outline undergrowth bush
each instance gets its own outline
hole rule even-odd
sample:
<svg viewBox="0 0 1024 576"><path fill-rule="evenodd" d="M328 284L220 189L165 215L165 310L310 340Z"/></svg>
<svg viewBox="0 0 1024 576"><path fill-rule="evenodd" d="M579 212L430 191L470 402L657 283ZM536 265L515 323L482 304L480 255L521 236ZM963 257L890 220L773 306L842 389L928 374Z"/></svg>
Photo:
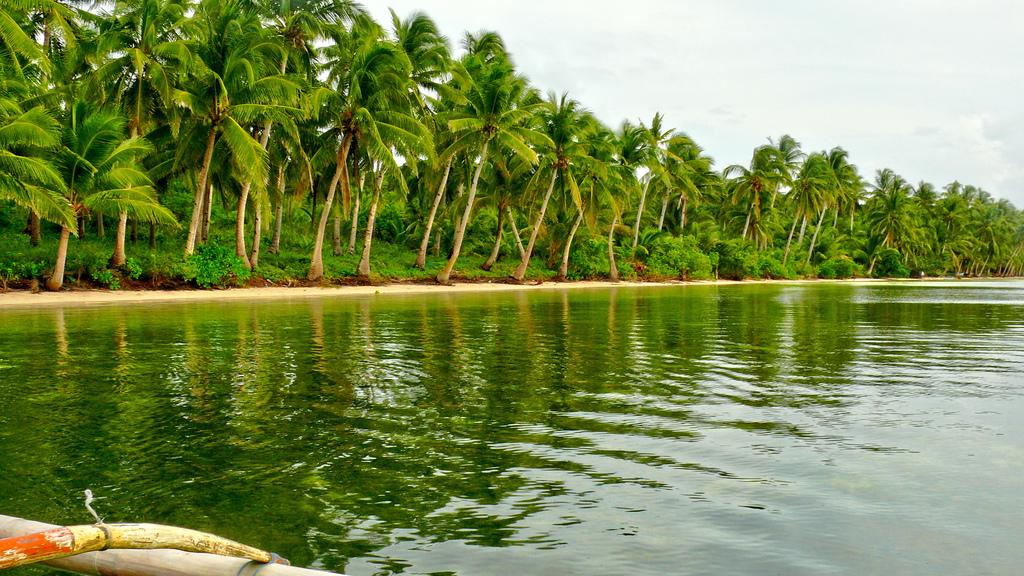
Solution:
<svg viewBox="0 0 1024 576"><path fill-rule="evenodd" d="M842 279L851 278L855 275L856 265L853 260L846 256L837 256L823 262L818 268L817 274L819 278L828 279Z"/></svg>
<svg viewBox="0 0 1024 576"><path fill-rule="evenodd" d="M666 236L659 237L652 242L646 262L648 276L687 279L707 279L712 277L713 272L711 259L700 250L697 239L691 236L681 237Z"/></svg>
<svg viewBox="0 0 1024 576"><path fill-rule="evenodd" d="M212 244L198 246L195 252L186 259L182 267L182 278L187 281L192 281L201 288L224 287L232 285L240 285L249 279L251 273L245 266L243 260L230 249L223 246Z"/></svg>
<svg viewBox="0 0 1024 576"><path fill-rule="evenodd" d="M910 270L903 263L901 254L897 250L890 248L886 248L879 254L874 271L874 276L880 278L906 278L910 276Z"/></svg>

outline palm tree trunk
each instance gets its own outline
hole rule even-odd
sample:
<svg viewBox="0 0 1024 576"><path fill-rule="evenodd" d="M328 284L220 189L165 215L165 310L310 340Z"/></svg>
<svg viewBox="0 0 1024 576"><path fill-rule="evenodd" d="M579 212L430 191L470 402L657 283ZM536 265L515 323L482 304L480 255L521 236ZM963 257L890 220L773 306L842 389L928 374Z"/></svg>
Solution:
<svg viewBox="0 0 1024 576"><path fill-rule="evenodd" d="M97 232L97 236L100 238L105 238L105 230L103 214L96 212Z"/></svg>
<svg viewBox="0 0 1024 576"><path fill-rule="evenodd" d="M753 211L753 203L748 209L748 210L744 227L742 237L744 240L746 239Z"/></svg>
<svg viewBox="0 0 1024 576"><path fill-rule="evenodd" d="M503 231L505 212L503 209L499 208L498 212L497 231L495 243L490 255L481 268L486 271L490 271L500 255L501 243Z"/></svg>
<svg viewBox="0 0 1024 576"><path fill-rule="evenodd" d="M278 171L276 181L277 208L278 212L275 216L275 220L274 241L279 243L280 228L279 225L281 214L281 206L283 202L284 178L284 162L278 165ZM261 212L257 210L256 217L256 229L254 232L254 238L252 254L250 259L254 269L258 264L260 252L261 232L262 228L261 223ZM276 246L272 245L270 249L271 253L275 253Z"/></svg>
<svg viewBox="0 0 1024 576"><path fill-rule="evenodd" d="M680 229L685 231L687 217L688 199L684 196L680 196L680 203L681 204L680 211Z"/></svg>
<svg viewBox="0 0 1024 576"><path fill-rule="evenodd" d="M790 252L791 244L796 227L799 218L795 217L788 237L786 247L784 253L784 257L782 261L783 267L786 263Z"/></svg>
<svg viewBox="0 0 1024 576"><path fill-rule="evenodd" d="M310 269L307 278L311 281L317 281L323 278L323 265L322 252L327 223L336 190L340 180L348 178L347 165L347 158L352 138L351 134L346 134L340 147L337 158L336 170L331 181L320 217L311 257Z"/></svg>
<svg viewBox="0 0 1024 576"><path fill-rule="evenodd" d="M438 230L435 235L435 238L433 246L433 252L435 257L440 257L441 239L441 235L442 235L440 230Z"/></svg>
<svg viewBox="0 0 1024 576"><path fill-rule="evenodd" d="M206 194L208 174L216 141L217 127L215 123L210 130L195 193L193 209L185 250L185 256L191 255L194 251L203 213L203 204Z"/></svg>
<svg viewBox="0 0 1024 576"><path fill-rule="evenodd" d="M471 184L469 195L463 217L455 231L452 253L446 265L436 278L436 281L441 284L445 284L449 283L450 277L460 253L466 229L468 225L471 215L479 181L483 168L487 161L487 155L489 144L489 140L485 140L481 150L480 159Z"/></svg>
<svg viewBox="0 0 1024 576"><path fill-rule="evenodd" d="M333 242L332 251L333 255L338 256L342 255L342 220L340 211L335 205L334 209L333 220Z"/></svg>
<svg viewBox="0 0 1024 576"><path fill-rule="evenodd" d="M113 255L110 261L111 267L119 267L124 265L126 261L125 246L125 242L127 223L127 213L123 211L119 213L118 223L115 238L115 246Z"/></svg>
<svg viewBox="0 0 1024 576"><path fill-rule="evenodd" d="M41 241L41 225L40 218L37 212L33 210L30 211L28 228L31 246L38 246Z"/></svg>
<svg viewBox="0 0 1024 576"><path fill-rule="evenodd" d="M835 211L834 217L833 228L837 228L838 226L838 221L840 210L840 206L837 204Z"/></svg>
<svg viewBox="0 0 1024 576"><path fill-rule="evenodd" d="M213 212L213 180L206 180L206 203L203 212L203 228L202 232L203 240L203 245L210 241L210 221L212 220ZM134 238L131 242L135 242ZM132 222L134 225L134 220Z"/></svg>
<svg viewBox="0 0 1024 576"><path fill-rule="evenodd" d="M280 243L282 227L283 211L283 206L284 200L283 193L278 194L278 201L275 208L274 225L274 229L271 246L268 251L274 254L278 254L280 251Z"/></svg>
<svg viewBox="0 0 1024 576"><path fill-rule="evenodd" d="M610 268L609 275L610 280L615 281L619 281L619 274L616 263L614 251L614 233L617 223L618 215L614 215L613 220L609 228L607 247Z"/></svg>
<svg viewBox="0 0 1024 576"><path fill-rule="evenodd" d="M638 208L634 231L634 235L632 248L632 252L635 254L639 239L641 221L645 203L646 196L650 182L650 177L645 182L642 191L641 197Z"/></svg>
<svg viewBox="0 0 1024 576"><path fill-rule="evenodd" d="M355 197L352 208L350 232L347 250L347 254L354 254L356 245L362 190L362 182L360 182Z"/></svg>
<svg viewBox="0 0 1024 576"><path fill-rule="evenodd" d="M798 239L797 246L801 246L805 235L806 229L808 222L808 217L806 213L804 213L801 226L800 233Z"/></svg>
<svg viewBox="0 0 1024 576"><path fill-rule="evenodd" d="M548 204L554 190L554 186L559 172L559 170L553 167L551 179L547 190L543 199L540 211L536 220L526 247L525 253L518 266L515 270L512 276L516 281L522 281L525 276L538 234L543 222Z"/></svg>
<svg viewBox="0 0 1024 576"><path fill-rule="evenodd" d="M658 228L659 232L663 230L664 222L669 202L667 194L663 199L663 201L658 222Z"/></svg>
<svg viewBox="0 0 1024 576"><path fill-rule="evenodd" d="M49 291L57 291L61 289L63 283L70 230L66 227L62 227L58 248L56 261L53 273L47 281L46 286Z"/></svg>
<svg viewBox="0 0 1024 576"><path fill-rule="evenodd" d="M242 259L244 264L247 268L251 269L252 265L247 255L247 250L245 240L245 226L246 208L250 190L252 185L252 181L246 181L241 190L236 213L236 256ZM267 149L272 129L272 121L267 120L264 124L260 140L260 144L264 151ZM282 69L286 64L286 57L282 62ZM260 209L256 207L257 212Z"/></svg>
<svg viewBox="0 0 1024 576"><path fill-rule="evenodd" d="M566 281L572 243L577 232L583 220L583 211L579 210L576 218L569 235L565 242L562 258L558 274L558 280Z"/></svg>
<svg viewBox="0 0 1024 576"><path fill-rule="evenodd" d="M263 211L258 202L254 202L254 227L253 234L252 251L249 259L252 269L257 268L260 253L262 233L262 217Z"/></svg>
<svg viewBox="0 0 1024 576"><path fill-rule="evenodd" d="M236 214L236 255L243 260L246 267L250 269L255 266L248 257L244 234L246 207L252 182L246 181L241 191ZM260 140L260 144L263 150L267 150L272 130L273 122L269 120L265 120ZM288 58L288 54L286 51L280 64L280 75L285 74ZM259 207L255 207L255 219L262 220ZM257 238L254 242L258 240L259 232L253 232ZM258 253L258 249L254 249L254 253ZM260 230L258 224L256 230Z"/></svg>
<svg viewBox="0 0 1024 576"><path fill-rule="evenodd" d="M823 208L821 214L819 218L818 224L813 235L810 247L808 254L808 263L810 265L813 253L819 233L824 221L825 216L827 211L828 205L826 204Z"/></svg>
<svg viewBox="0 0 1024 576"><path fill-rule="evenodd" d="M425 260L430 238L430 235L439 205L443 198L454 157L448 159L448 161L441 181L434 198L425 225L425 229L414 266L420 269L425 269Z"/></svg>
<svg viewBox="0 0 1024 576"><path fill-rule="evenodd" d="M149 239L148 243L151 250L156 248L156 222L149 222Z"/></svg>
<svg viewBox="0 0 1024 576"><path fill-rule="evenodd" d="M364 234L364 241L360 261L357 269L357 273L359 277L368 279L371 271L370 266L370 258L375 219L379 203L383 179L385 174L385 170L384 166L380 166L374 180L374 189L370 207L369 208L367 224Z"/></svg>
<svg viewBox="0 0 1024 576"><path fill-rule="evenodd" d="M511 209L511 205L510 207L506 207L507 212L514 238L515 239L520 258L523 258L525 253L525 249L523 245L520 233L515 221L515 216Z"/></svg>

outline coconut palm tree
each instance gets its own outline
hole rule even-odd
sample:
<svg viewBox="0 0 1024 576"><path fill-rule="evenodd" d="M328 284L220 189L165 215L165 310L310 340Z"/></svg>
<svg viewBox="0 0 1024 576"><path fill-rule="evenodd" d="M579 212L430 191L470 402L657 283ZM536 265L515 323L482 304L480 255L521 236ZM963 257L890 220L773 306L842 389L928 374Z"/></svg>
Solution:
<svg viewBox="0 0 1024 576"><path fill-rule="evenodd" d="M544 105L533 96L525 79L516 74L508 60L495 59L482 62L471 62L467 69L472 77L469 85L462 91L465 98L465 104L442 116L455 140L441 156L447 157L459 153L469 157L474 153L478 156L476 168L469 188L466 206L455 232L452 253L446 265L436 278L439 283L448 283L459 256L467 227L470 221L482 170L489 161L488 151L492 144L510 151L535 165L539 160L537 153L530 147L530 143L551 144L548 138L527 124Z"/></svg>
<svg viewBox="0 0 1024 576"><path fill-rule="evenodd" d="M912 187L901 177L889 169L882 169L877 171L871 199L868 201L866 217L870 232L879 242L881 246L898 250L904 258L918 236L914 214L914 206L911 194ZM874 269L875 258L872 258L869 273Z"/></svg>
<svg viewBox="0 0 1024 576"><path fill-rule="evenodd" d="M573 173L573 167L581 162L585 155L586 149L582 142L592 125L585 111L576 100L570 99L565 92L560 97L552 93L548 98L547 105L539 110L538 119L544 134L551 142L551 147L544 153L544 162L551 174L549 182L523 255L512 276L517 281L523 280L556 183L560 179L563 192L569 192L574 203L578 209L577 223L573 227L573 236L582 219L582 209L579 186Z"/></svg>
<svg viewBox="0 0 1024 576"><path fill-rule="evenodd" d="M761 247L767 243L767 238L761 231L761 223L765 206L777 191L779 186L786 181L786 164L777 147L766 145L755 148L749 167L738 165L727 166L723 172L723 177L730 180L731 201L733 205L739 204L746 205L744 226L741 238L747 239L748 232L753 231L752 237Z"/></svg>
<svg viewBox="0 0 1024 576"><path fill-rule="evenodd" d="M130 138L146 134L153 127L155 115L171 113L177 109L177 72L174 67L188 61L188 49L178 33L186 19L187 3L183 0L141 0L136 2L117 2L110 18L103 21L99 41L105 60L96 72L106 101L118 105L129 119L128 128ZM125 261L125 241L127 225L127 212L119 212L115 239L115 246L110 265L121 266Z"/></svg>
<svg viewBox="0 0 1024 576"><path fill-rule="evenodd" d="M839 147L835 147L825 154L825 159L828 165L828 186L825 193L822 197L821 214L813 235L808 254L808 262L811 262L814 251L828 208L832 205L839 205L844 202L857 204L855 199L859 198L862 187L861 179L855 166L849 162L847 152Z"/></svg>
<svg viewBox="0 0 1024 576"><path fill-rule="evenodd" d="M48 152L60 145L60 125L41 106L23 111L17 101L11 97L17 82L5 74L0 80L0 199L11 201L32 211L43 218L56 223L68 229L70 233L77 233L76 219L70 204L63 195L66 189L63 180L48 156Z"/></svg>
<svg viewBox="0 0 1024 576"><path fill-rule="evenodd" d="M413 116L410 111L411 63L400 47L384 38L383 30L367 17L358 16L346 44L330 47L329 52L327 89L316 91L317 107L330 127L330 135L338 142L336 166L321 213L308 276L309 280L320 280L323 275L322 247L335 193L340 182L343 195L343 205L347 212L351 197L348 166L350 153L353 148L362 149L374 164L374 192L371 208L371 221L367 228L367 240L372 237L372 220L375 215L385 171L397 168L394 151L399 150L410 163L419 155L429 156L432 138L426 127ZM360 264L360 274L369 275L369 241L364 246L364 256ZM394 181L404 186L404 179L395 177Z"/></svg>
<svg viewBox="0 0 1024 576"><path fill-rule="evenodd" d="M647 194L651 184L656 179L662 179L667 188L670 180L666 170L666 165L669 160L670 156L665 147L673 134L674 130L664 127L664 118L660 113L656 113L653 118L649 127L640 124L645 129L650 145L644 150L647 154L642 164L647 171L637 207L637 214L635 223L632 249L635 254L639 239L642 218L645 207Z"/></svg>
<svg viewBox="0 0 1024 576"><path fill-rule="evenodd" d="M266 184L267 166L267 152L248 127L255 122L271 119L280 122L286 121L295 108L285 105L297 95L299 85L277 73L274 64L281 58L280 45L264 33L256 9L245 0L203 0L196 7L187 31L191 39L187 44L191 56L186 80L181 83L186 89L182 97L192 116L192 137L186 136L185 141L205 141L195 189L193 209L185 249L186 256L194 251L215 148L219 140L223 142L234 180L262 187ZM205 138L198 137L205 132Z"/></svg>
<svg viewBox="0 0 1024 576"><path fill-rule="evenodd" d="M153 149L142 137L127 138L125 134L126 120L116 112L94 108L90 103L78 102L65 112L61 146L55 154L55 163L59 168L64 184L66 198L75 214L81 215L91 210L127 213L134 218L145 221L153 220L171 224L176 223L173 215L157 202L149 179L139 161ZM46 288L55 291L62 287L69 237L73 231L72 227L64 225L61 232L55 267Z"/></svg>
<svg viewBox="0 0 1024 576"><path fill-rule="evenodd" d="M793 237L797 224L802 222L798 246L802 244L804 234L810 216L818 214L824 204L824 200L832 180L830 167L824 153L818 152L811 154L804 160L787 197L793 208L793 221L787 240L782 262L785 266L789 256Z"/></svg>

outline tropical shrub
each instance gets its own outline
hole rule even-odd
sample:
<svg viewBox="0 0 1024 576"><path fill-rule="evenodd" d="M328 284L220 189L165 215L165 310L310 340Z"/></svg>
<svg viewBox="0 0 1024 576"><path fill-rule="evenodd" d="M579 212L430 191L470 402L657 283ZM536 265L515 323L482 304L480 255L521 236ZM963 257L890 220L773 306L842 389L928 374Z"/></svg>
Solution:
<svg viewBox="0 0 1024 576"><path fill-rule="evenodd" d="M581 238L576 241L570 253L570 264L567 277L574 280L600 277L608 274L609 270L606 239L598 237L591 237L587 238Z"/></svg>
<svg viewBox="0 0 1024 576"><path fill-rule="evenodd" d="M648 276L688 279L707 279L712 277L712 264L710 258L700 250L696 238L691 236L681 237L661 236L654 240L649 247L650 252L646 260Z"/></svg>
<svg viewBox="0 0 1024 576"><path fill-rule="evenodd" d="M886 248L879 254L874 271L874 276L880 278L906 278L910 276L910 269L905 266L901 255L896 249Z"/></svg>
<svg viewBox="0 0 1024 576"><path fill-rule="evenodd" d="M757 267L757 257L752 245L744 239L733 239L728 241L716 243L714 251L718 256L718 277L727 279L740 280L752 276L757 276L759 271Z"/></svg>
<svg viewBox="0 0 1024 576"><path fill-rule="evenodd" d="M240 285L250 277L250 272L241 258L235 255L233 251L223 246L212 244L198 246L195 252L186 259L182 268L182 278L187 281L192 281L201 288L222 287L233 285Z"/></svg>
<svg viewBox="0 0 1024 576"><path fill-rule="evenodd" d="M855 275L856 265L853 260L846 256L838 256L829 259L824 262L818 267L817 276L824 279L840 279L851 278Z"/></svg>
<svg viewBox="0 0 1024 576"><path fill-rule="evenodd" d="M768 251L764 251L754 254L748 262L747 271L749 276L766 279L789 279L796 276L793 267L792 261L788 262L786 266L782 264L782 252L778 249Z"/></svg>

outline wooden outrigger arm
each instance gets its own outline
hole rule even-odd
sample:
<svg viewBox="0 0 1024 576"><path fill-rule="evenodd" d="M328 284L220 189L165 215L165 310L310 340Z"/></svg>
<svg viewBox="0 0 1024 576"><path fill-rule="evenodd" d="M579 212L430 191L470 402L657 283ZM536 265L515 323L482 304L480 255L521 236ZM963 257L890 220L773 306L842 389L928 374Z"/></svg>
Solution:
<svg viewBox="0 0 1024 576"><path fill-rule="evenodd" d="M266 564L279 559L276 555L214 535L182 528L153 524L98 524L60 527L22 536L0 539L0 570L91 552L113 549L169 549L241 558Z"/></svg>
<svg viewBox="0 0 1024 576"><path fill-rule="evenodd" d="M0 515L0 569L40 562L57 569L88 575L117 576L263 576L340 576L332 573L279 564L276 555L215 536L191 530L150 524L101 524L85 526L60 527L18 518Z"/></svg>

